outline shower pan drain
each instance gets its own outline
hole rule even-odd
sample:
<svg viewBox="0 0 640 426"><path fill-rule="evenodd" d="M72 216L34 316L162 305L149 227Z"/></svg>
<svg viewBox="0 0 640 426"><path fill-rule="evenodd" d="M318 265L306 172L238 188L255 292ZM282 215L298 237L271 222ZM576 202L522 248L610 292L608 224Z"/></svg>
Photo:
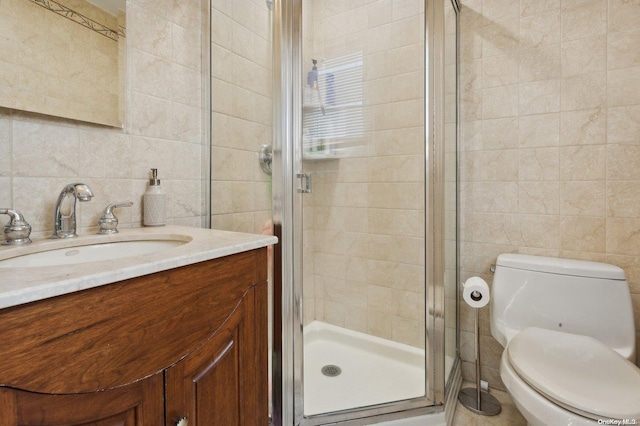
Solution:
<svg viewBox="0 0 640 426"><path fill-rule="evenodd" d="M342 371L341 368L335 365L325 365L321 370L322 374L328 377L335 377L341 374Z"/></svg>

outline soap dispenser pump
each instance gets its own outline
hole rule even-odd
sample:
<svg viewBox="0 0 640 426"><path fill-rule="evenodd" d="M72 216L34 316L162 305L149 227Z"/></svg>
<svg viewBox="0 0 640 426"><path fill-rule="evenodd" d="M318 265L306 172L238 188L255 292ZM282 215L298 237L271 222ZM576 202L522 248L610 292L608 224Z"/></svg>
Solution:
<svg viewBox="0 0 640 426"><path fill-rule="evenodd" d="M157 169L151 169L152 175L147 190L143 196L143 226L162 226L166 224L166 194L161 190L160 181L157 176Z"/></svg>

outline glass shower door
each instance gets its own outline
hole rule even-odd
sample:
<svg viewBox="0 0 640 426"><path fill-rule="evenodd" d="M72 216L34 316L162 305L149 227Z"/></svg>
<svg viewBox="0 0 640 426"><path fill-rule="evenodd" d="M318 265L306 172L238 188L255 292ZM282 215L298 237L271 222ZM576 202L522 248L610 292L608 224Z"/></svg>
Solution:
<svg viewBox="0 0 640 426"><path fill-rule="evenodd" d="M424 3L397 1L375 2L347 2L339 0L306 0L301 2L302 12L301 88L300 190L305 191L310 181L310 192L301 192L302 214L302 369L303 414L311 423L314 416L426 397L425 350L426 311L425 248L426 197L425 178L425 46Z"/></svg>
<svg viewBox="0 0 640 426"><path fill-rule="evenodd" d="M274 401L274 424L304 426L331 424L353 420L355 424L398 418L426 414L444 417L445 381L456 359L456 177L455 116L447 115L446 99L456 101L448 86L457 79L445 81L444 74L452 70L445 55L445 6L450 0L402 1L274 0L274 102L273 212L275 234L281 239L275 251L275 289L274 364Z"/></svg>

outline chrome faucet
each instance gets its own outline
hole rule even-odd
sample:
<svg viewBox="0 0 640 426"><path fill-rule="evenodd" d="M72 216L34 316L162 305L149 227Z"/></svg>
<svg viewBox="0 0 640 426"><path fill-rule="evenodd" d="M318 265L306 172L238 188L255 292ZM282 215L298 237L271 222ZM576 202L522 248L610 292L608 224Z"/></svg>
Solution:
<svg viewBox="0 0 640 426"><path fill-rule="evenodd" d="M77 237L76 228L76 199L82 202L90 201L93 196L92 192L88 186L82 183L74 183L65 186L59 196L56 204L54 222L54 233L52 238L68 238Z"/></svg>
<svg viewBox="0 0 640 426"><path fill-rule="evenodd" d="M24 218L22 214L18 210L7 208L0 208L0 214L5 214L10 216L10 220L4 227L5 242L1 243L4 245L22 245L31 243L31 239L29 238L31 231L31 227Z"/></svg>

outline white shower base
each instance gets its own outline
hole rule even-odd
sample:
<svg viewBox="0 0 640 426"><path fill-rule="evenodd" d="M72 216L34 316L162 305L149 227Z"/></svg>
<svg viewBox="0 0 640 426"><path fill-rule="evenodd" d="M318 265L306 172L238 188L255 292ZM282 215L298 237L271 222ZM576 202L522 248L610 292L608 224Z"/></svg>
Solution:
<svg viewBox="0 0 640 426"><path fill-rule="evenodd" d="M333 412L352 408L370 406L392 401L403 400L423 396L425 391L425 352L421 349L331 325L319 321L315 321L304 327L304 412L307 416L316 414ZM342 369L341 374L335 377L328 377L322 374L321 369L327 365L337 365Z"/></svg>

